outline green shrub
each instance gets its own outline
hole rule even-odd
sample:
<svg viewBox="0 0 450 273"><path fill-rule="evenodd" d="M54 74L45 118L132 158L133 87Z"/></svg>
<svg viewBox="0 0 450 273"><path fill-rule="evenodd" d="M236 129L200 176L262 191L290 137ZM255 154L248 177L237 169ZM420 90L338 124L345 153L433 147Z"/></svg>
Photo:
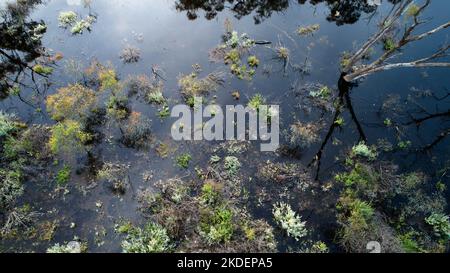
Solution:
<svg viewBox="0 0 450 273"><path fill-rule="evenodd" d="M224 160L224 167L227 172L230 176L236 176L241 166L241 164L238 158L233 156L226 156Z"/></svg>
<svg viewBox="0 0 450 273"><path fill-rule="evenodd" d="M169 251L171 248L170 243L170 239L167 233L166 229L157 224L150 222L142 229L138 227L134 227L129 230L126 239L122 241L122 246L123 252L128 253L161 253Z"/></svg>
<svg viewBox="0 0 450 273"><path fill-rule="evenodd" d="M437 237L440 237L447 240L450 240L450 227L449 216L439 213L434 213L427 218L425 220L426 223L433 227L434 232Z"/></svg>
<svg viewBox="0 0 450 273"><path fill-rule="evenodd" d="M356 156L364 157L370 160L375 160L378 155L376 151L368 146L363 142L358 143L360 144L355 145L352 149L352 153Z"/></svg>
<svg viewBox="0 0 450 273"><path fill-rule="evenodd" d="M13 119L14 119L14 115L9 114L5 113L2 111L0 111L0 137L2 137L6 136L16 129L16 124Z"/></svg>
<svg viewBox="0 0 450 273"><path fill-rule="evenodd" d="M76 85L71 85L58 89L57 93L53 95L48 96L46 100L47 111L51 114L52 119L59 121L66 119L77 120L84 121L87 117L94 106L96 101L96 92L79 84L74 84Z"/></svg>
<svg viewBox="0 0 450 273"><path fill-rule="evenodd" d="M53 154L64 153L69 153L78 152L84 149L84 144L92 139L92 136L88 133L84 132L80 123L70 120L66 120L63 122L58 123L51 129L51 136L49 140L50 151L51 150Z"/></svg>
<svg viewBox="0 0 450 273"><path fill-rule="evenodd" d="M35 72L39 74L48 75L52 74L54 69L51 67L45 66L38 64L31 69Z"/></svg>
<svg viewBox="0 0 450 273"><path fill-rule="evenodd" d="M234 231L233 218L233 212L225 207L221 207L216 209L212 211L207 210L201 215L200 230L201 235L204 237L208 244L214 244L226 242L230 241L233 235Z"/></svg>
<svg viewBox="0 0 450 273"><path fill-rule="evenodd" d="M362 194L368 196L372 195L376 189L378 185L379 181L379 174L375 171L369 166L365 165L366 164L357 163L351 171L347 173L342 173L335 176L336 181L340 182L346 187L350 187L356 190L356 193Z"/></svg>
<svg viewBox="0 0 450 273"><path fill-rule="evenodd" d="M420 245L414 238L416 234L415 232L409 232L405 234L399 236L399 239L402 245L402 248L408 253L420 253L425 252L423 248Z"/></svg>
<svg viewBox="0 0 450 273"><path fill-rule="evenodd" d="M58 186L62 187L66 185L69 181L71 177L71 167L67 165L66 165L57 173L56 178L56 182Z"/></svg>
<svg viewBox="0 0 450 273"><path fill-rule="evenodd" d="M288 235L292 237L298 241L303 237L307 236L306 222L301 221L301 217L294 212L289 204L283 203L278 203L274 205L273 212L274 218L277 223L286 231Z"/></svg>
<svg viewBox="0 0 450 273"><path fill-rule="evenodd" d="M4 211L4 209L12 206L15 202L17 198L23 194L24 190L22 183L22 174L20 170L10 170L0 169L0 210Z"/></svg>
<svg viewBox="0 0 450 273"><path fill-rule="evenodd" d="M58 16L59 26L63 28L66 28L73 25L77 21L77 17L78 17L76 13L72 11L61 11Z"/></svg>
<svg viewBox="0 0 450 273"><path fill-rule="evenodd" d="M254 110L258 111L260 108L260 106L265 104L266 102L266 100L261 94L257 93L259 94L255 94L250 100L248 104L249 107Z"/></svg>
<svg viewBox="0 0 450 273"><path fill-rule="evenodd" d="M189 167L190 160L191 162L192 156L190 154L186 153L176 157L176 159L175 160L178 167L186 169Z"/></svg>
<svg viewBox="0 0 450 273"><path fill-rule="evenodd" d="M217 184L216 184L212 182L208 182L203 185L201 192L200 201L201 199L202 204L211 205L212 205L216 204L220 197L220 193Z"/></svg>
<svg viewBox="0 0 450 273"><path fill-rule="evenodd" d="M247 62L250 67L256 67L258 66L260 62L259 60L256 56L252 55L253 56L249 56Z"/></svg>
<svg viewBox="0 0 450 273"><path fill-rule="evenodd" d="M61 245L58 243L51 247L47 249L47 253L60 254L68 254L85 253L87 250L87 244L85 243L80 242L76 241L72 241L64 245Z"/></svg>

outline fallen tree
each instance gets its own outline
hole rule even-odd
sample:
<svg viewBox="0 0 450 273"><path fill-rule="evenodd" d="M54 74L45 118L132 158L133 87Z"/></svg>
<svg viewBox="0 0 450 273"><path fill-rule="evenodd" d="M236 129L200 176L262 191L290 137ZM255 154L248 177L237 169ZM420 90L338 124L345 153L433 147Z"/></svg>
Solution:
<svg viewBox="0 0 450 273"><path fill-rule="evenodd" d="M441 60L448 55L450 46L447 42L430 56L419 59L406 62L390 63L389 61L398 55L401 49L405 47L407 44L421 40L449 27L450 21L432 29L418 34L414 34L417 27L422 25L428 21L420 19L420 16L429 5L432 0L427 0L420 6L416 5L413 0L402 0L395 4L386 17L381 21L379 31L374 34L349 58L345 61L345 65L343 69L343 79L348 82L352 82L374 73L398 68L443 67L450 67L450 63ZM384 39L390 39L390 45L386 47L383 54L370 64L363 64L363 60L369 55L374 45ZM405 16L411 17L409 22L402 33L398 33L392 37L388 36L395 32L400 21Z"/></svg>

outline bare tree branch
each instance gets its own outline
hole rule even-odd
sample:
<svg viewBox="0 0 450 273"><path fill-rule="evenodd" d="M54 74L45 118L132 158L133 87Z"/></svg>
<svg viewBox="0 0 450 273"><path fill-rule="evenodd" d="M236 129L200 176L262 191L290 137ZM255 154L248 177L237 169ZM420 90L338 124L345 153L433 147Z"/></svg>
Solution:
<svg viewBox="0 0 450 273"><path fill-rule="evenodd" d="M370 38L349 60L347 65L344 69L344 80L350 82L380 71L384 71L399 68L441 67L450 67L450 63L444 62L435 62L434 60L448 56L447 52L450 47L448 43L438 50L431 56L421 59L408 62L398 63L386 63L387 60L392 58L398 51L410 42L418 41L447 28L450 26L450 21L424 33L416 35L412 34L416 28L425 22L420 20L419 16L430 4L432 0L428 0L422 5L421 5L413 15L413 21L411 25L405 29L402 36L395 45L384 52L380 57L370 64L366 65L358 65L374 44L382 39L393 29L396 24L414 1L408 0L403 0L395 6L391 12L383 20L379 31Z"/></svg>

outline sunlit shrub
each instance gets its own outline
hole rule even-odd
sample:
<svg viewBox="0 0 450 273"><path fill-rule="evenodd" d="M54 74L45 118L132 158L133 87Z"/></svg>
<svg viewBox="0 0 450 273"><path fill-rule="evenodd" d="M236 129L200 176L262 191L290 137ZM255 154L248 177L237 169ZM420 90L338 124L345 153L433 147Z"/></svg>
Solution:
<svg viewBox="0 0 450 273"><path fill-rule="evenodd" d="M96 93L91 89L85 87L79 84L69 85L68 87L60 88L56 94L48 96L46 101L47 109L51 115L52 119L59 121L66 119L84 121L88 116L95 105L96 101Z"/></svg>
<svg viewBox="0 0 450 273"><path fill-rule="evenodd" d="M77 21L77 17L78 17L76 13L72 11L64 11L60 12L58 17L59 25L60 27L64 28L68 28L68 27L73 25Z"/></svg>
<svg viewBox="0 0 450 273"><path fill-rule="evenodd" d="M224 167L227 172L229 176L235 176L238 174L240 167L241 169L241 164L238 158L233 156L226 156L224 160Z"/></svg>
<svg viewBox="0 0 450 273"><path fill-rule="evenodd" d="M23 175L20 170L10 170L0 169L0 210L4 210L14 204L17 198L23 194L24 189L22 183L22 179Z"/></svg>
<svg viewBox="0 0 450 273"><path fill-rule="evenodd" d="M62 187L66 185L69 181L71 177L71 169L69 165L65 165L61 170L59 170L57 174L55 179L58 186Z"/></svg>
<svg viewBox="0 0 450 273"><path fill-rule="evenodd" d="M368 146L363 142L358 143L360 144L355 145L352 149L352 153L356 156L358 156L366 158L370 160L375 160L378 155L378 154L375 149Z"/></svg>
<svg viewBox="0 0 450 273"><path fill-rule="evenodd" d="M433 227L434 232L437 237L440 237L447 240L450 240L450 225L449 216L439 213L434 213L425 219L426 223Z"/></svg>
<svg viewBox="0 0 450 273"><path fill-rule="evenodd" d="M0 137L2 137L6 136L17 128L16 124L14 120L14 115L8 114L2 111L0 111Z"/></svg>
<svg viewBox="0 0 450 273"><path fill-rule="evenodd" d="M224 207L220 207L212 211L208 210L204 210L201 216L200 225L200 230L201 234L209 244L215 244L225 242L229 242L233 235L234 230L233 219L233 215L232 211Z"/></svg>
<svg viewBox="0 0 450 273"><path fill-rule="evenodd" d="M84 132L81 124L75 121L71 120L66 120L53 126L51 130L51 136L49 140L49 144L50 148L53 154L65 153L70 154L74 152L79 152L84 150L84 144L92 139L92 135L88 133Z"/></svg>
<svg viewBox="0 0 450 273"><path fill-rule="evenodd" d="M101 91L108 90L116 91L120 88L120 84L116 74L115 70L110 68L102 67L98 72L98 78L100 82L100 89Z"/></svg>
<svg viewBox="0 0 450 273"><path fill-rule="evenodd" d="M39 74L45 75L49 75L52 74L54 69L51 67L46 66L39 64L37 64L31 69L35 72Z"/></svg>
<svg viewBox="0 0 450 273"><path fill-rule="evenodd" d="M83 253L87 252L87 244L82 242L74 241L68 242L70 243L60 245L59 243L58 243L51 247L47 249L47 253L60 254L64 253L69 254Z"/></svg>
<svg viewBox="0 0 450 273"><path fill-rule="evenodd" d="M287 234L293 238L298 241L307 235L306 222L301 221L301 216L297 215L292 209L290 205L285 203L278 203L274 204L273 211L273 215L275 220L281 227L283 229L287 232Z"/></svg>
<svg viewBox="0 0 450 273"><path fill-rule="evenodd" d="M191 162L192 156L190 154L187 153L177 156L175 160L178 167L186 169L189 167L190 160Z"/></svg>
<svg viewBox="0 0 450 273"><path fill-rule="evenodd" d="M170 244L170 239L165 229L159 225L151 222L149 222L144 228L134 227L128 230L127 237L122 242L122 246L123 252L128 253L161 253L169 251L171 247Z"/></svg>
<svg viewBox="0 0 450 273"><path fill-rule="evenodd" d="M208 94L213 91L217 90L219 86L223 84L223 81L221 73L212 73L203 78L199 78L197 72L192 72L191 74L185 75L180 75L178 79L178 84L186 101L190 98L197 97Z"/></svg>
<svg viewBox="0 0 450 273"><path fill-rule="evenodd" d="M207 181L203 186L202 188L200 197L202 204L208 205L212 205L217 204L219 200L221 195L220 196L221 187L220 185L212 181Z"/></svg>
<svg viewBox="0 0 450 273"><path fill-rule="evenodd" d="M84 19L82 19L74 23L72 28L71 29L71 33L75 35L77 34L81 34L86 30L91 31L92 24L96 22L97 18L93 16L88 16Z"/></svg>

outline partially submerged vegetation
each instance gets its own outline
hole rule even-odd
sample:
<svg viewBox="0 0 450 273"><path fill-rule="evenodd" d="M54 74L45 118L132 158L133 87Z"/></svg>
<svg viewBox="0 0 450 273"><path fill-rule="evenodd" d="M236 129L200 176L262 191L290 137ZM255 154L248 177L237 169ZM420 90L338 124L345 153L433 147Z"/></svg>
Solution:
<svg viewBox="0 0 450 273"><path fill-rule="evenodd" d="M438 94L431 90L412 90L403 103L401 95L386 96L376 114L376 124L369 117L359 121L359 109L353 108L350 82L380 70L394 68L385 61L396 56L411 39L423 39L413 34L414 22L420 24L419 16L426 7L407 0L401 0L393 7L402 14L378 25L383 32L354 53L347 51L312 71L312 65L322 61L312 50L315 46L327 46L326 37L318 37L320 25L291 26L291 33L279 28L278 43L254 40L252 36L235 30L227 19L222 42L210 52L210 60L225 66L230 76L218 70L204 71L199 64L192 65L192 72L165 71L157 65L152 65L147 74L125 74L140 65L117 68L108 62L102 63L89 56L89 63L84 65L84 58L67 60L63 69L56 63L65 57L42 47L41 40L48 28L45 22L26 21L27 0L8 5L9 12L25 13L21 20L14 19L6 12L2 23L0 97L10 96L0 114L0 251L34 251L52 253L79 253L120 249L126 253L197 252L270 252L283 251L308 253L347 252L368 252L368 242L380 242L383 252L449 252L450 224L447 200L450 165L444 152L436 153L437 147L446 149L448 129L438 133L438 138L422 149L419 142L430 140L418 134L425 123L436 119L441 127L445 127L449 113L440 107L448 101L448 94ZM269 102L284 104L288 110L281 118L283 147L273 153L261 154L250 141L239 140L209 143L189 142L175 143L161 133L161 128L168 128L171 105L183 101L191 107L196 105L195 97L201 97L201 103L223 104L238 100L259 114ZM59 27L75 35L90 31L97 18L89 6L89 16L71 11L60 11L58 18ZM344 72L339 83L303 81L312 73L315 81L335 63ZM126 43L118 58L125 64L138 63L146 52ZM448 49L445 45L431 57L400 66L439 66L431 61L444 56ZM337 23L352 21L337 6L328 19ZM411 26L402 37L396 23L400 17ZM276 74L271 66L283 64L283 73ZM373 139L377 134L371 133L379 127L383 132L383 138ZM265 113L268 121L280 112L271 110ZM449 26L445 24L423 35L428 36ZM407 125L411 124L418 137L410 135ZM423 161L418 164L409 162L411 155ZM142 43L142 34L133 33L136 41ZM368 61L377 54L383 54L373 64ZM434 114L426 108L430 105L437 105ZM301 56L301 65L294 64ZM178 87L181 95L172 91ZM371 127L370 135L363 131ZM164 60L161 66L170 67Z"/></svg>
<svg viewBox="0 0 450 273"><path fill-rule="evenodd" d="M59 25L60 27L66 29L70 28L70 30L73 35L82 34L86 30L90 32L93 24L95 23L97 19L95 15L89 15L85 18L79 18L78 14L72 11L61 11L58 17Z"/></svg>

